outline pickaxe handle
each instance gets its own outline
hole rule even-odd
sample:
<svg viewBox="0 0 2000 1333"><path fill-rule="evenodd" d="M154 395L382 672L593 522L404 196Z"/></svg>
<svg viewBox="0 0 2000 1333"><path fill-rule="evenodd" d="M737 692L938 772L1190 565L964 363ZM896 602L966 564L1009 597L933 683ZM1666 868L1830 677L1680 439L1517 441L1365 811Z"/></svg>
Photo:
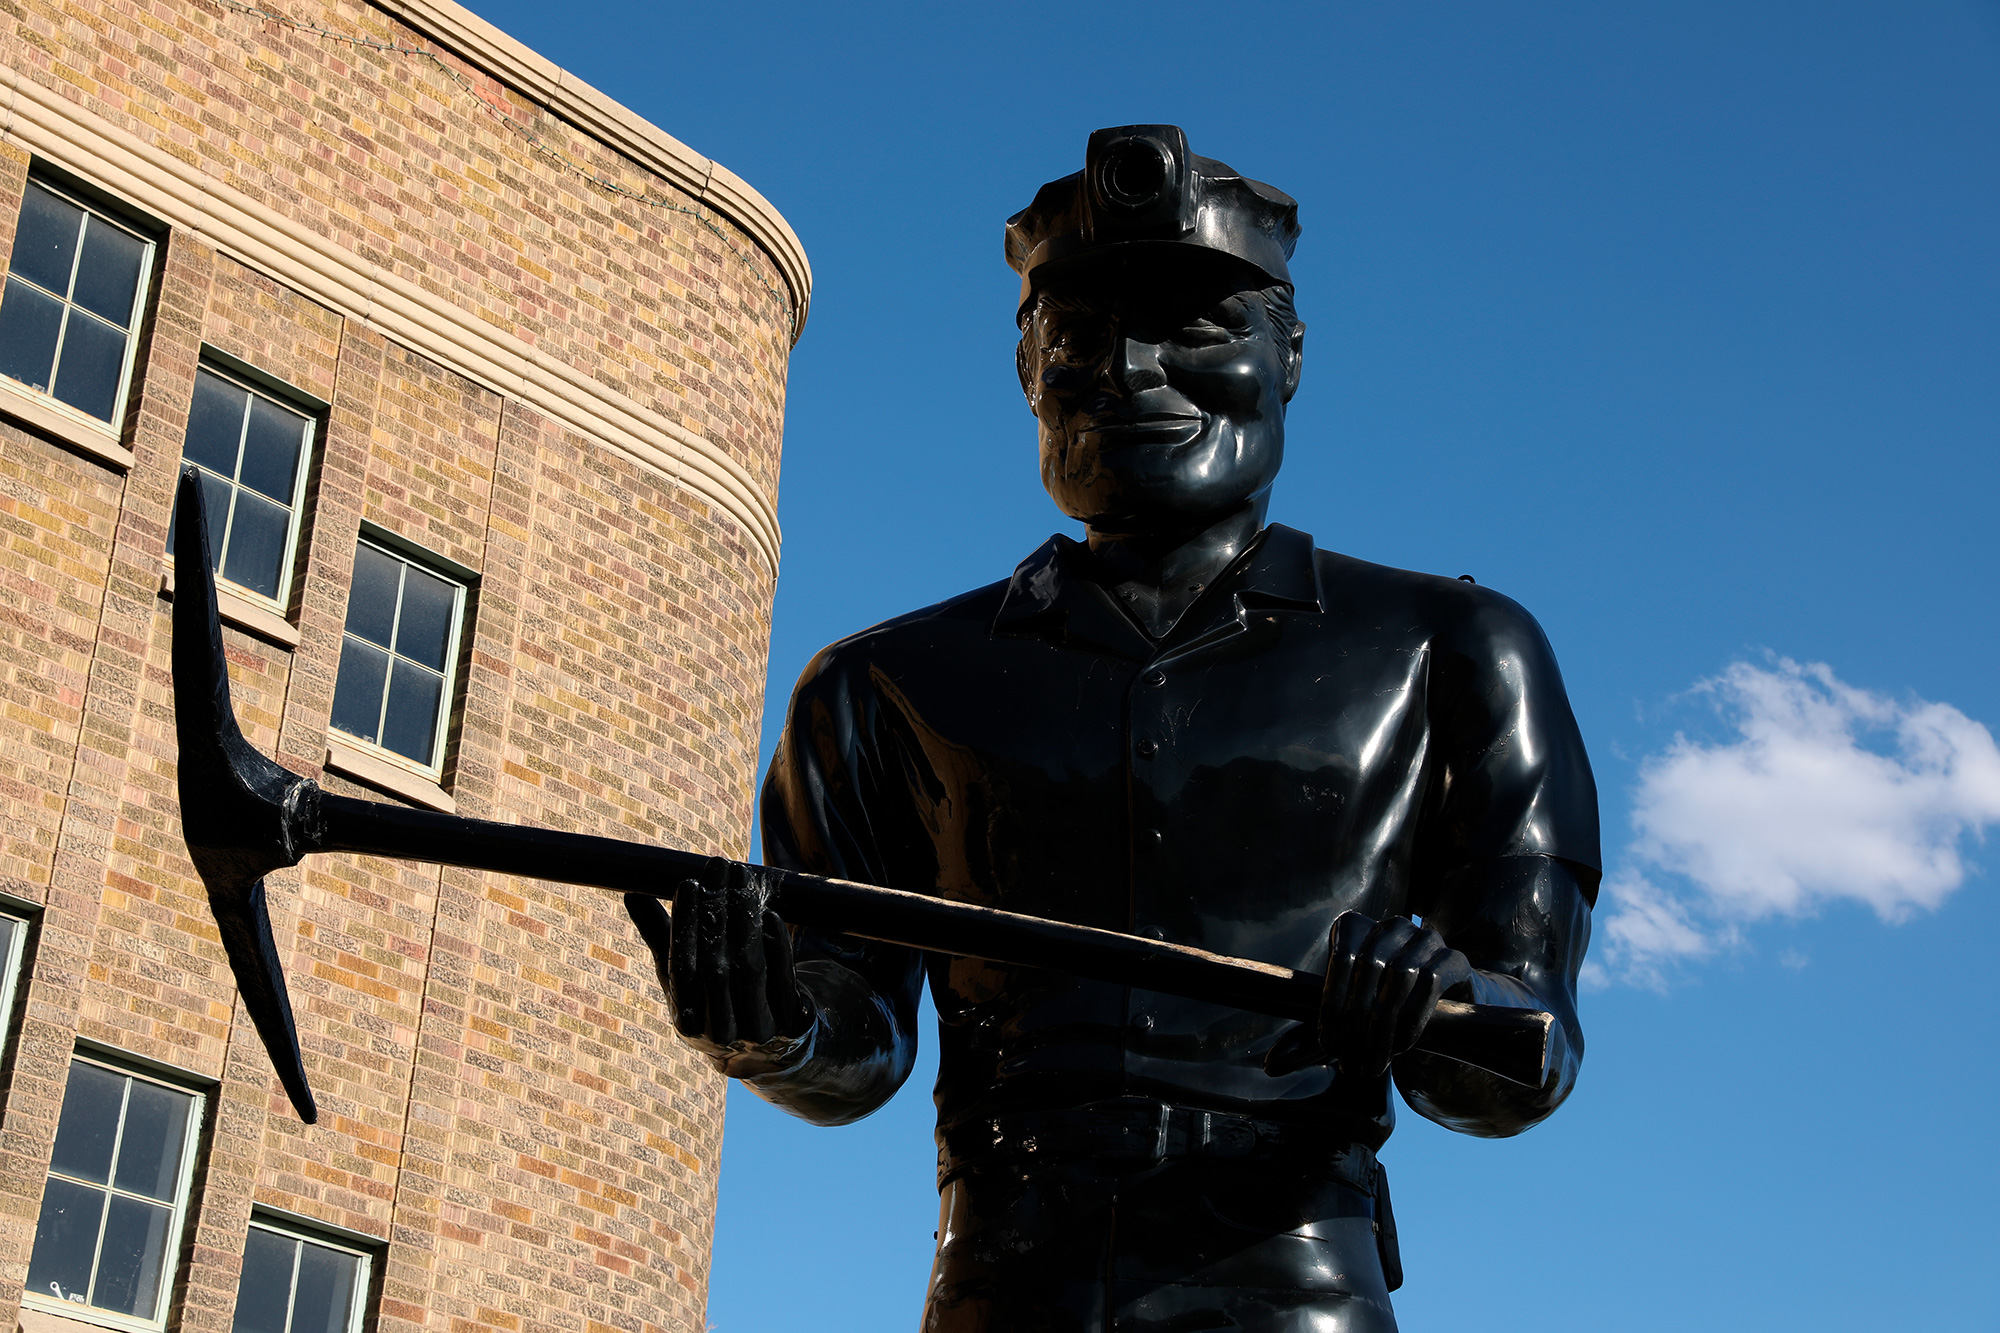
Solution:
<svg viewBox="0 0 2000 1333"><path fill-rule="evenodd" d="M243 739L231 709L198 476L190 466L180 480L173 654L183 827L192 858L207 887L239 989L293 1104L308 1124L316 1117L263 897L262 875L316 852L353 852L669 898L680 881L701 874L713 858L671 848L476 819L339 796L270 762ZM771 906L786 922L952 955L1052 970L1304 1022L1317 1019L1323 976L1144 938L907 892L794 872L781 872ZM1552 1016L1544 1011L1441 1002L1417 1046L1535 1088L1546 1080Z"/></svg>

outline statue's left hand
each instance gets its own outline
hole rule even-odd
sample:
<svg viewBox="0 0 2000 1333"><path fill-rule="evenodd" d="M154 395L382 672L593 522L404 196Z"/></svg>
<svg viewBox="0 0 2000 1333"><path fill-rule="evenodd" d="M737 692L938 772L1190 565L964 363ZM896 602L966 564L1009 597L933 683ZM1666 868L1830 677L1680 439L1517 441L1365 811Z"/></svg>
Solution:
<svg viewBox="0 0 2000 1333"><path fill-rule="evenodd" d="M1393 1059L1413 1047L1441 999L1470 995L1474 970L1464 953L1450 947L1437 931L1397 915L1378 921L1351 910L1339 916L1330 931L1328 968L1316 1033L1308 1024L1284 1036L1266 1059L1266 1071L1278 1076L1313 1063L1336 1063L1350 1077L1373 1078L1385 1073Z"/></svg>

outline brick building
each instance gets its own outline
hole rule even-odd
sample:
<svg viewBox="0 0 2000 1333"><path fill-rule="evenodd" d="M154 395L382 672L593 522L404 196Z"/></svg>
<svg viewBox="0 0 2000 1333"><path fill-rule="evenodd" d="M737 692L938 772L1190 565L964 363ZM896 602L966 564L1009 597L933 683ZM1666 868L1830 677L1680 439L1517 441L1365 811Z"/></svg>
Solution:
<svg viewBox="0 0 2000 1333"><path fill-rule="evenodd" d="M724 1087L670 1039L650 966L614 896L531 881L352 857L323 857L271 878L273 914L322 1119L308 1128L292 1115L238 999L179 833L168 662L172 480L183 457L203 467L219 550L227 654L244 731L265 753L345 794L742 855L747 848L778 537L774 513L788 353L804 322L811 274L786 221L738 178L446 0L6 0L0 49L0 565L0 1329L302 1333L701 1329Z"/></svg>

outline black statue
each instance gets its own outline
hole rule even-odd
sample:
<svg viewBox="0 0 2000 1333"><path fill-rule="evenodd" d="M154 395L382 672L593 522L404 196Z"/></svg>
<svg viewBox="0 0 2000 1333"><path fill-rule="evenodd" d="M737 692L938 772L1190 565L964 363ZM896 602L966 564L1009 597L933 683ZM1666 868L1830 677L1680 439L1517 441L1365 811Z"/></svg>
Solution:
<svg viewBox="0 0 2000 1333"><path fill-rule="evenodd" d="M1003 581L865 631L823 650L799 681L762 804L765 856L776 865L1326 973L1318 1021L1303 1023L1045 968L948 957L811 928L787 932L746 871L690 879L674 897L676 936L660 960L682 1035L767 1100L823 1125L857 1120L888 1100L912 1068L919 987L929 984L941 1022L937 1114L942 1218L923 1327L933 1333L1046 1330L1387 1330L1401 1267L1379 1150L1393 1126L1389 1081L1420 1114L1468 1134L1510 1136L1548 1116L1572 1088L1583 1048L1574 995L1600 869L1594 782L1550 648L1531 616L1495 591L1316 550L1307 534L1264 523L1302 353L1287 264L1298 230L1292 199L1189 150L1179 128L1139 125L1092 134L1084 171L1049 184L1007 226L1007 259L1021 275L1019 375L1040 427L1042 483L1089 541L1054 537ZM1442 999L1547 1011L1556 1018L1545 1076L1529 1087L1415 1047ZM663 944L666 917L654 898L631 899L635 920Z"/></svg>
<svg viewBox="0 0 2000 1333"><path fill-rule="evenodd" d="M1594 783L1549 647L1530 616L1498 593L1316 550L1307 535L1263 522L1302 356L1287 264L1298 231L1292 199L1189 151L1178 128L1141 126L1097 132L1083 172L1048 185L1008 226L1008 260L1023 277L1019 373L1041 429L1043 483L1090 540L1053 539L1002 582L865 632L823 651L800 682L762 804L768 867L341 797L273 764L245 743L232 713L198 475L181 476L173 660L184 832L249 1012L302 1119L316 1116L265 906L262 876L314 852L357 851L621 890L657 961L681 1035L769 1100L820 1124L850 1122L883 1104L911 1069L917 996L927 976L942 1021L938 1135L942 1217L924 1324L933 1333L1387 1330L1401 1265L1379 1149L1392 1127L1389 1080L1420 1113L1468 1134L1516 1134L1552 1112L1572 1086L1583 1049L1574 995L1599 873Z"/></svg>

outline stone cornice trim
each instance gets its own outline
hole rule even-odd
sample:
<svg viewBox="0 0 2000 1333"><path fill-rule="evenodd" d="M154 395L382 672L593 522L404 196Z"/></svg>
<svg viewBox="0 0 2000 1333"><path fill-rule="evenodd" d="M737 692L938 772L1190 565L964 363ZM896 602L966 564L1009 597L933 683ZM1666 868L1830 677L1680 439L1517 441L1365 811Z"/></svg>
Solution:
<svg viewBox="0 0 2000 1333"><path fill-rule="evenodd" d="M519 339L311 230L10 68L0 64L9 102L0 138L13 141L326 305L642 466L668 477L738 522L775 577L781 541L775 505L745 468L717 445Z"/></svg>
<svg viewBox="0 0 2000 1333"><path fill-rule="evenodd" d="M793 296L793 342L802 334L810 302L812 275L803 245L787 221L759 192L720 164L702 156L608 96L452 0L368 0L375 7L399 19L537 101L562 118L661 177L742 227L773 258Z"/></svg>

